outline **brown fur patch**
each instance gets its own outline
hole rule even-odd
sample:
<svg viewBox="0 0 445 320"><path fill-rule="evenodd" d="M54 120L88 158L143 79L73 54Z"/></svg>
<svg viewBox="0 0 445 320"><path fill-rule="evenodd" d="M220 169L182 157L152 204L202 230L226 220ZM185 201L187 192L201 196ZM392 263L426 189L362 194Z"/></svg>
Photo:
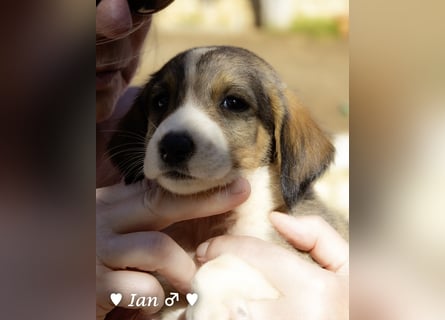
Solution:
<svg viewBox="0 0 445 320"><path fill-rule="evenodd" d="M326 136L310 116L307 110L301 106L294 94L288 91L286 94L288 106L287 113L284 117L282 126L280 131L275 133L275 137L280 136L277 140L278 157L281 170L281 185L284 199L288 208L292 208L308 189L313 181L325 171L333 159L334 155L334 148Z"/></svg>

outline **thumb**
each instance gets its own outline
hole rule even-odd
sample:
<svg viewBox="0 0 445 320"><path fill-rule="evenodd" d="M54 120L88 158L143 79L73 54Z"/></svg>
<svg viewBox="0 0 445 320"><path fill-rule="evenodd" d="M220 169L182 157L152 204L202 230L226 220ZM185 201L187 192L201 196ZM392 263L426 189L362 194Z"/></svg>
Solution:
<svg viewBox="0 0 445 320"><path fill-rule="evenodd" d="M301 216L295 217L273 211L270 215L270 220L279 233L284 237L296 248L302 251L308 252L317 263L328 270L338 273L349 273L349 247L347 242L323 219L319 216Z"/></svg>
<svg viewBox="0 0 445 320"><path fill-rule="evenodd" d="M137 306L132 301L132 297L150 297L152 303L143 307L143 313L152 314L160 310L164 302L164 292L160 284L152 275L142 272L122 270L110 271L103 274L96 283L96 319L105 319L106 315L117 306L129 309L142 308ZM111 298L112 295L119 295L120 297L116 306Z"/></svg>

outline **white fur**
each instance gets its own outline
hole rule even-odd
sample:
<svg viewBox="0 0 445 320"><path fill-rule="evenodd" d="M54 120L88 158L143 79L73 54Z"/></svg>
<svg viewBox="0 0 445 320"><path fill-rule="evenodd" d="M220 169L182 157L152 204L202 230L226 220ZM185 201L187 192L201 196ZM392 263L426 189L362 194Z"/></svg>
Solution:
<svg viewBox="0 0 445 320"><path fill-rule="evenodd" d="M213 47L203 47L199 48L196 48L192 51L189 52L186 57L186 62L187 68L185 68L186 75L185 75L187 80L186 82L189 86L193 84L195 79L198 75L196 73L196 65L199 60L201 56L208 52L215 50L215 48ZM190 86L189 88L188 87L190 93Z"/></svg>
<svg viewBox="0 0 445 320"><path fill-rule="evenodd" d="M222 131L216 122L211 119L207 114L194 106L197 102L190 98L185 104L167 118L161 123L148 143L144 164L144 173L147 178L152 179L156 179L166 189L178 194L192 194L226 184L235 178L232 176L228 175L232 167L227 141ZM196 179L180 180L172 179L163 175L169 169L164 167L159 154L158 146L159 142L167 133L173 131L186 131L190 136L194 142L196 147L195 153L187 163L188 174Z"/></svg>
<svg viewBox="0 0 445 320"><path fill-rule="evenodd" d="M187 320L207 320L250 319L247 301L258 300L277 299L281 294L267 281L261 273L240 259L232 255L224 254L202 266L195 275L192 285L193 290L198 293L199 297L198 303L187 309ZM268 221L268 215L275 207L270 186L270 174L267 166L243 172L243 176L251 183L251 194L248 200L234 210L235 225L229 230L229 234L251 236L266 240L270 239L273 228Z"/></svg>
<svg viewBox="0 0 445 320"><path fill-rule="evenodd" d="M272 191L270 188L271 184L271 180L268 167L260 167L260 168L249 170L242 174L249 182L251 186L251 194L247 201L242 204L234 210L234 217L236 221L235 225L229 230L229 234L251 236L265 240L269 239L273 228L270 224L268 218L268 214L276 207L273 200Z"/></svg>
<svg viewBox="0 0 445 320"><path fill-rule="evenodd" d="M191 85L196 77L196 63L204 53L214 50L214 48L199 48L192 51L186 56L186 83L190 86L186 87L186 98L184 103L173 113L163 120L151 138L147 146L143 170L146 177L150 179L155 179L166 189L177 194L193 194L227 184L234 180L236 176L229 174L232 167L227 141L219 125L198 107L200 103L199 99L195 97ZM185 131L189 133L196 146L195 153L187 164L188 174L196 179L178 180L162 176L167 170L163 166L158 150L158 144L165 134L172 131Z"/></svg>
<svg viewBox="0 0 445 320"><path fill-rule="evenodd" d="M260 272L236 256L228 254L224 254L206 263L199 269L192 282L192 291L198 294L198 302L193 306L189 306L185 309L187 320L209 320L250 319L248 305L248 301L279 299L280 293ZM269 239L273 228L268 221L267 216L275 207L270 186L270 174L267 166L255 169L247 170L241 174L251 183L251 193L249 199L234 210L233 217L237 223L229 230L229 234L251 236L265 240ZM184 309L168 314L162 320L177 320L176 315L181 314Z"/></svg>
<svg viewBox="0 0 445 320"><path fill-rule="evenodd" d="M209 320L250 319L247 305L247 301L258 300L278 299L280 295L279 291L268 282L261 273L242 260L230 254L224 254L202 266L196 274L192 284L193 290L198 293L198 302L192 307L188 307L186 315L188 320Z"/></svg>

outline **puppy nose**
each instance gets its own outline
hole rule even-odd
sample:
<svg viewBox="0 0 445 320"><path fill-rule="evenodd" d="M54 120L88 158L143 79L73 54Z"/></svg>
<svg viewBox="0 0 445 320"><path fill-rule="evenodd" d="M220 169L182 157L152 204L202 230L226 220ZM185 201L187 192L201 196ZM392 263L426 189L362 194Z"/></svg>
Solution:
<svg viewBox="0 0 445 320"><path fill-rule="evenodd" d="M182 132L170 132L165 135L161 140L159 144L159 153L162 160L167 164L171 166L177 165L181 164L190 159L194 152L195 148L193 141L190 136L186 133Z"/></svg>

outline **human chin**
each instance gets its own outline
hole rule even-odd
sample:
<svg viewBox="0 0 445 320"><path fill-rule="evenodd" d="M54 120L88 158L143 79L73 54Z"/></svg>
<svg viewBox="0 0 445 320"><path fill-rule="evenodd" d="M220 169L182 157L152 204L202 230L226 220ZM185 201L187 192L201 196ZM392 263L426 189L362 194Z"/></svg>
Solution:
<svg viewBox="0 0 445 320"><path fill-rule="evenodd" d="M99 123L104 121L110 118L114 111L116 103L118 99L118 95L117 94L110 91L96 91L96 123Z"/></svg>
<svg viewBox="0 0 445 320"><path fill-rule="evenodd" d="M126 83L119 72L111 82L105 87L101 87L99 91L97 86L96 89L96 122L98 123L109 119L112 115L115 109L115 107L119 98L122 94L126 87Z"/></svg>

